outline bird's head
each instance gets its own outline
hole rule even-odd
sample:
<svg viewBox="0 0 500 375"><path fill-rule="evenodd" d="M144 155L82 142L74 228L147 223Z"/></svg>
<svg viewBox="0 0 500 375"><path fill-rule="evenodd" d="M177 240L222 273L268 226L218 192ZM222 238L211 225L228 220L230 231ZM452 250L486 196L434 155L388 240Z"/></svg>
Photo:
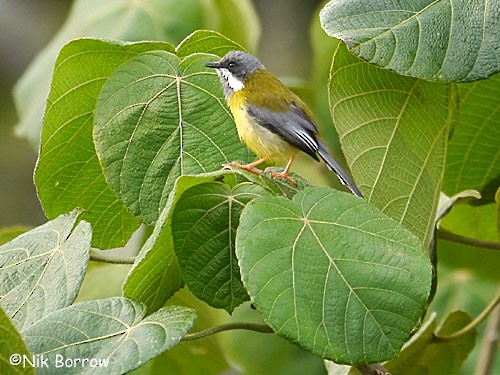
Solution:
<svg viewBox="0 0 500 375"><path fill-rule="evenodd" d="M209 62L205 64L206 67L215 68L220 78L226 99L230 97L233 92L241 90L245 87L244 83L246 78L251 74L256 71L265 67L256 57L246 52L240 51L229 51L219 62Z"/></svg>

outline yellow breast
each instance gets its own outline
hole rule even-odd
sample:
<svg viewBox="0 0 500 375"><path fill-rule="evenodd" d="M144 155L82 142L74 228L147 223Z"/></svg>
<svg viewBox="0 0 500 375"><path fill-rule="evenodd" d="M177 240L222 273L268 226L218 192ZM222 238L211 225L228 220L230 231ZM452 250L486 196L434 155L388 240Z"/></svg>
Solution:
<svg viewBox="0 0 500 375"><path fill-rule="evenodd" d="M299 150L287 142L278 135L260 125L249 116L246 109L246 105L244 97L244 89L233 93L228 102L229 107L233 115L240 139L260 158L264 158L271 162L280 164L285 162Z"/></svg>

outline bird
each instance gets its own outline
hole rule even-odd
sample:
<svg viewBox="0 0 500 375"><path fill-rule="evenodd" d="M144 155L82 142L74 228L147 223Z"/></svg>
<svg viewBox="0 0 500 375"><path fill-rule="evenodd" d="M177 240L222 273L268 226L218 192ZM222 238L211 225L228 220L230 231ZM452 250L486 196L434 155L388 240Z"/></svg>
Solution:
<svg viewBox="0 0 500 375"><path fill-rule="evenodd" d="M315 122L311 111L301 98L284 85L279 79L266 69L264 65L254 56L248 52L237 50L228 51L219 61L205 63L205 67L215 69L220 81L227 104L231 112L241 141L258 156L258 160L247 164L232 162L228 164L260 175L263 171L255 167L265 162L279 164L287 162L283 172L272 172L271 176L275 178L281 178L295 184L294 180L288 175L298 151L303 151L318 162L320 157L337 176L342 184L346 185L355 196L364 197L352 179L329 153L325 144L319 139L318 128Z"/></svg>

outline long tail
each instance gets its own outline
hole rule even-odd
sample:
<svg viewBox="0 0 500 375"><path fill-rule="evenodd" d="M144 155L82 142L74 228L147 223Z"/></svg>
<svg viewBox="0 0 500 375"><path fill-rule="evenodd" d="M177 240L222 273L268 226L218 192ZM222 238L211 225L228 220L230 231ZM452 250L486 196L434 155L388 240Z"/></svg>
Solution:
<svg viewBox="0 0 500 375"><path fill-rule="evenodd" d="M354 182L338 163L329 153L326 147L322 142L318 142L318 154L332 171L336 174L342 184L346 185L352 192L355 195L359 197L363 197L362 193L358 189Z"/></svg>

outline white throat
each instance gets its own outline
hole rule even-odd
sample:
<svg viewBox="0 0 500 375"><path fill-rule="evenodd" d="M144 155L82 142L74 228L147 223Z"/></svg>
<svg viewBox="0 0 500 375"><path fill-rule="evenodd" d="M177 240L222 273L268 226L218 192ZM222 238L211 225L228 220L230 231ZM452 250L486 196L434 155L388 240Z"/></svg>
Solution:
<svg viewBox="0 0 500 375"><path fill-rule="evenodd" d="M226 80L229 86L233 91L237 91L241 90L245 87L242 81L236 78L228 69L224 68L220 68L218 69L217 70L218 74Z"/></svg>

